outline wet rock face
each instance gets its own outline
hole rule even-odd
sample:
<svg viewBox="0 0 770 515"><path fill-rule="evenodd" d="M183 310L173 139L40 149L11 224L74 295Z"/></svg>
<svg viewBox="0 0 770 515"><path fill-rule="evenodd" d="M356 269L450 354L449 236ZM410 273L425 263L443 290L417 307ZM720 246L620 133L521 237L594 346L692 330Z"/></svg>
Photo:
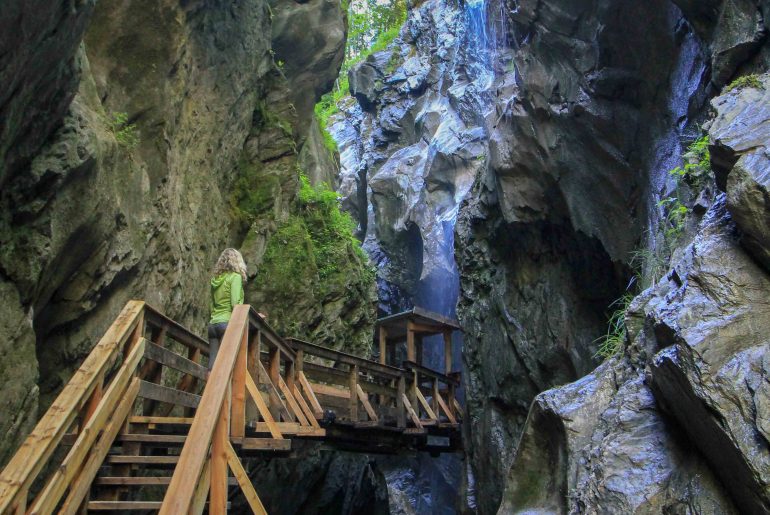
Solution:
<svg viewBox="0 0 770 515"><path fill-rule="evenodd" d="M542 390L582 377L597 365L595 340L606 332L606 308L626 290L631 252L638 245L646 227L651 170L658 159L655 143L678 122L669 102L661 102L660 93L686 87L671 78L684 75L699 81L700 58L698 51L684 57L681 48L690 47L693 36L683 27L677 10L667 2L597 2L589 9L579 4L527 1L511 14L512 30L523 43L509 66L519 72L498 77L495 120L489 127L489 160L461 211L456 244L462 291L457 311L465 332L465 358L468 374L468 405L471 422L472 453L482 513L496 512L502 489L531 400ZM634 22L637 18L647 20L642 29Z"/></svg>
<svg viewBox="0 0 770 515"><path fill-rule="evenodd" d="M684 506L697 506L697 513L767 513L767 477L769 455L764 424L768 402L765 337L770 319L765 296L770 289L770 277L742 249L723 194L706 214L694 240L665 279L633 301L627 319L630 343L624 356L615 358L578 382L539 395L532 408L510 475L500 513L517 513L536 508L548 508L554 512L594 513L604 509L626 513L678 512ZM532 472L546 469L544 476Z"/></svg>
<svg viewBox="0 0 770 515"><path fill-rule="evenodd" d="M729 92L715 99L712 104L716 112L716 117L710 127L709 132L711 139L718 184L727 192L728 207L742 233L742 243L766 268L770 270L770 142L770 75L765 75L758 82L762 87L749 86Z"/></svg>
<svg viewBox="0 0 770 515"><path fill-rule="evenodd" d="M297 162L314 163L312 176L322 181L331 176L325 156L312 155L319 145L305 145L312 109L301 112L292 101L293 91L273 59L269 7L263 0L190 2L133 0L124 2L70 2L51 4L9 1L0 6L0 75L4 82L0 96L0 296L4 301L0 309L0 390L6 393L0 402L0 467L129 299L141 298L203 335L208 318L209 272L224 246L241 247L253 277L270 233L291 210L299 187ZM281 7L281 16L291 18L291 9L318 9L334 27L323 40L294 40L303 49L303 62L317 73L313 80L296 79L310 98L334 78L344 44L344 20L337 4L318 1ZM368 332L373 300L343 304L340 291L326 306L322 301L317 310L343 325L339 312L348 309L360 332ZM125 113L133 129L117 126L118 113ZM247 192L258 197L253 206L240 205ZM126 134L137 136L137 146L131 146ZM247 296L260 286L249 282Z"/></svg>

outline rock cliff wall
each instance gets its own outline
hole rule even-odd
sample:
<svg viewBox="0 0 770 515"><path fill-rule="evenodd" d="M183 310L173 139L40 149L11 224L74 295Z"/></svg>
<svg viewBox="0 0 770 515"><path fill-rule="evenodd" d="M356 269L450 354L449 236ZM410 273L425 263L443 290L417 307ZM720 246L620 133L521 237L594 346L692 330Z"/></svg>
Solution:
<svg viewBox="0 0 770 515"><path fill-rule="evenodd" d="M0 10L0 76L3 80L0 96L0 289L4 303L0 309L0 437L0 465L4 462L129 298L142 298L202 334L208 317L208 284L211 267L224 246L241 247L251 272L246 301L258 299L266 284L256 278L265 250L277 228L298 210L301 166L316 181L335 176L335 161L312 144L312 101L330 86L342 61L346 28L345 15L336 1L287 2L159 1L132 0L123 2L4 2ZM309 290L310 303L296 327L299 336L309 332L304 319L322 326L325 318L334 324L320 339L337 343L351 332L343 320L349 315L357 335L369 335L374 309L372 283L359 280L368 268L348 239L345 247L349 255L340 265L351 279L330 285L328 297L318 298ZM341 309L327 307L349 289L361 292ZM296 32L296 22L324 23L325 31ZM273 319L285 321L293 315L268 309Z"/></svg>
<svg viewBox="0 0 770 515"><path fill-rule="evenodd" d="M423 291L452 296L432 275L452 268L455 258L461 279L457 312L463 326L469 459L473 473L471 504L482 514L523 510L599 512L602 506L639 512L695 506L705 512L734 511L736 494L707 456L693 451L696 439L677 428L647 376L656 350L634 351L601 366L596 353L615 299L640 288L634 271L652 266L640 259L663 245L660 228L670 221L670 211L660 202L679 188L668 172L681 164L686 146L700 135L698 126L711 118L709 100L737 77L768 70L768 2L610 1L561 2L525 0L516 2L429 1L413 6L398 39L386 50L375 54L349 72L351 95L331 129L341 150L341 182L346 208L355 215L379 270L382 309L396 309L420 300ZM745 166L761 166L763 150L741 158L741 151L766 148L761 126L754 120L754 136L712 134L712 159L718 185L728 194L715 200L714 184L685 194L681 208L688 213L684 237L664 252L678 262L688 253L687 243L715 237L739 259L747 259L733 236L732 224L751 219L741 231L742 245L764 263L764 179L752 179ZM747 477L764 475L737 459ZM580 379L579 383L536 397L542 391ZM745 307L763 303L757 297L735 301ZM747 111L761 113L761 97ZM698 271L692 271L693 282L702 283ZM736 357L744 350L726 345ZM742 109L733 104L729 120ZM650 346L628 343L632 350ZM641 337L629 331L628 342ZM694 491L707 492L696 501Z"/></svg>

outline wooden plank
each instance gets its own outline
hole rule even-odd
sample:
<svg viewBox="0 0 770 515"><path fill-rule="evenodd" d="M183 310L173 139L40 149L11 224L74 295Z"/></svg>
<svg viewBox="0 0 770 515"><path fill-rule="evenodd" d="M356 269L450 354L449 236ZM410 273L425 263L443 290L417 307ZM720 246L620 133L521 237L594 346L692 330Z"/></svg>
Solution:
<svg viewBox="0 0 770 515"><path fill-rule="evenodd" d="M311 388L314 393L324 395L348 399L350 398L350 391L332 386L315 383L310 383Z"/></svg>
<svg viewBox="0 0 770 515"><path fill-rule="evenodd" d="M403 394L402 398L404 406L412 421L418 429L423 427L419 417L413 409L409 400L405 394Z"/></svg>
<svg viewBox="0 0 770 515"><path fill-rule="evenodd" d="M201 396L172 388L163 386L145 381L140 381L140 387L139 396L146 399L150 399L170 404L184 406L194 408L198 407L201 400Z"/></svg>
<svg viewBox="0 0 770 515"><path fill-rule="evenodd" d="M106 457L106 463L111 464L133 464L156 465L172 465L177 463L179 457L174 455L164 456L123 455L111 455Z"/></svg>
<svg viewBox="0 0 770 515"><path fill-rule="evenodd" d="M52 454L100 378L115 360L124 343L138 323L145 304L140 301L129 301L110 327L78 369L13 457L0 474L0 514L9 511L26 492Z"/></svg>
<svg viewBox="0 0 770 515"><path fill-rule="evenodd" d="M405 397L405 378L402 374L398 380L397 388L398 390L398 394L396 399L397 417L397 427L402 428L406 428L406 415L404 403L403 401Z"/></svg>
<svg viewBox="0 0 770 515"><path fill-rule="evenodd" d="M167 486L171 480L171 476L142 476L114 477L109 476L105 477L99 477L95 479L94 484L102 486ZM233 480L227 482L231 485L238 484Z"/></svg>
<svg viewBox="0 0 770 515"><path fill-rule="evenodd" d="M228 442L225 447L228 465L233 473L252 511L256 515L268 515L249 478L231 444Z"/></svg>
<svg viewBox="0 0 770 515"><path fill-rule="evenodd" d="M187 439L186 435L149 434L148 434L123 433L117 436L116 440L122 442L137 442L149 444L177 445L184 444Z"/></svg>
<svg viewBox="0 0 770 515"><path fill-rule="evenodd" d="M192 514L199 515L203 513L210 488L210 481L211 477L210 470L210 461L207 459L193 495L190 512Z"/></svg>
<svg viewBox="0 0 770 515"><path fill-rule="evenodd" d="M349 417L351 421L356 422L359 420L358 411L358 396L357 394L359 370L357 365L351 365L349 373Z"/></svg>
<svg viewBox="0 0 770 515"><path fill-rule="evenodd" d="M283 438L282 434L275 421L269 409L257 388L251 375L252 374L246 374L246 388L252 399L255 403L258 411L268 428L273 438L279 439Z"/></svg>
<svg viewBox="0 0 770 515"><path fill-rule="evenodd" d="M190 425L195 418L189 417L172 417L150 416L131 416L129 419L129 423L136 424L146 424L163 425L167 424L172 425Z"/></svg>
<svg viewBox="0 0 770 515"><path fill-rule="evenodd" d="M233 439L233 443L240 445L240 448L245 451L287 451L291 450L291 439L253 438L239 438L237 439Z"/></svg>
<svg viewBox="0 0 770 515"><path fill-rule="evenodd" d="M300 384L304 393L308 400L316 418L323 418L323 409L318 400L308 380L303 371L299 371L298 375L299 377Z"/></svg>
<svg viewBox="0 0 770 515"><path fill-rule="evenodd" d="M235 437L245 437L246 411L245 401L246 397L246 386L245 386L247 370L248 346L248 330L243 332L241 344L233 373L231 391L231 409L230 436Z"/></svg>
<svg viewBox="0 0 770 515"><path fill-rule="evenodd" d="M420 390L417 387L416 391L416 395L419 402L425 410L430 420L438 420L436 414L430 406Z"/></svg>
<svg viewBox="0 0 770 515"><path fill-rule="evenodd" d="M371 421L376 422L379 420L369 400L368 396L361 387L361 386L357 384L356 389L359 399L363 405Z"/></svg>
<svg viewBox="0 0 770 515"><path fill-rule="evenodd" d="M305 417L312 427L321 428L313 412L301 393L295 382L293 392L295 398L300 406Z"/></svg>
<svg viewBox="0 0 770 515"><path fill-rule="evenodd" d="M208 370L204 367L195 362L175 353L170 350L150 342L147 342L145 356L151 360L202 380L206 380L208 375Z"/></svg>
<svg viewBox="0 0 770 515"><path fill-rule="evenodd" d="M443 331L444 349L445 374L449 374L452 370L452 335L451 331Z"/></svg>
<svg viewBox="0 0 770 515"><path fill-rule="evenodd" d="M283 378L279 374L279 387L284 396L284 397L296 419L301 425L309 426L309 423L303 412Z"/></svg>
<svg viewBox="0 0 770 515"><path fill-rule="evenodd" d="M208 341L193 333L180 324L168 318L153 306L145 305L145 318L149 326L166 329L166 336L171 339L189 348L199 349L205 355L209 355L209 346Z"/></svg>
<svg viewBox="0 0 770 515"><path fill-rule="evenodd" d="M438 378L440 383L459 386L461 380L454 373L450 375L446 375L418 364L409 360L403 362L402 366L407 370L419 373L419 375L431 378Z"/></svg>
<svg viewBox="0 0 770 515"><path fill-rule="evenodd" d="M265 378L266 382L262 383L267 386L269 396L271 412L275 420L280 420L282 415L286 421L293 421L288 409L281 398L275 384L270 380L269 375L263 364L259 360L258 365L261 377Z"/></svg>
<svg viewBox="0 0 770 515"><path fill-rule="evenodd" d="M190 512L195 491L205 464L214 433L214 428L210 421L218 419L227 396L232 372L238 356L242 333L246 328L249 314L247 306L237 305L234 310L224 336L221 347L199 405L185 445L181 453L179 462L166 493L160 512L161 515L171 515Z"/></svg>
<svg viewBox="0 0 770 515"><path fill-rule="evenodd" d="M314 437L322 437L326 435L326 431L322 428L318 427L318 428L310 426L301 426L297 423L288 423L282 422L276 424L282 435L288 435ZM255 427L255 432L260 433L270 433L270 428L265 422L258 422Z"/></svg>
<svg viewBox="0 0 770 515"><path fill-rule="evenodd" d="M146 501L90 501L87 506L88 510L99 511L135 511L156 510L160 508L162 503L160 502Z"/></svg>
<svg viewBox="0 0 770 515"><path fill-rule="evenodd" d="M410 320L407 324L407 360L413 362L417 361L416 359L415 336L414 330L412 328L413 324Z"/></svg>
<svg viewBox="0 0 770 515"><path fill-rule="evenodd" d="M131 379L138 366L143 354L146 342L143 338L133 349L104 392L99 403L93 409L93 414L83 427L69 452L48 482L31 507L31 513L51 513L58 504L70 483L74 479L93 444L125 394Z"/></svg>
<svg viewBox="0 0 770 515"><path fill-rule="evenodd" d="M386 365L387 343L387 329L383 326L379 326L379 361L382 365Z"/></svg>
<svg viewBox="0 0 770 515"><path fill-rule="evenodd" d="M397 378L401 374L401 369L391 366L382 364L339 351L330 349L296 339L292 338L288 340L291 346L297 350L302 349L306 355L310 355L349 365L358 365L361 370L376 376L391 379Z"/></svg>
<svg viewBox="0 0 770 515"><path fill-rule="evenodd" d="M226 515L228 473L226 449L228 443L229 423L228 403L225 401L222 405L212 439L210 460L211 464L211 477L209 497L210 499L209 512L213 515Z"/></svg>
<svg viewBox="0 0 770 515"><path fill-rule="evenodd" d="M436 392L438 402L441 409L446 415L450 423L454 424L458 423L451 411L446 404L441 396Z"/></svg>
<svg viewBox="0 0 770 515"><path fill-rule="evenodd" d="M120 403L113 413L111 418L102 431L98 440L90 450L89 456L80 469L79 473L70 486L69 492L59 511L63 515L74 514L79 510L81 503L89 491L92 482L118 433L122 428L124 422L131 411L138 394L140 380L135 378L132 381Z"/></svg>
<svg viewBox="0 0 770 515"><path fill-rule="evenodd" d="M458 416L462 416L463 411L462 407L456 399L457 398L452 398L452 404L455 409Z"/></svg>

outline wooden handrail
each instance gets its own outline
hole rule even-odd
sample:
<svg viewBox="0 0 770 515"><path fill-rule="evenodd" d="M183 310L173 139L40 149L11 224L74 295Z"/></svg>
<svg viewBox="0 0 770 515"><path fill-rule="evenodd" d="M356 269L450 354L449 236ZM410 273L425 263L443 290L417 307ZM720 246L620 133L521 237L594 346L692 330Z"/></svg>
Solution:
<svg viewBox="0 0 770 515"><path fill-rule="evenodd" d="M176 341L189 348L198 349L205 355L209 355L209 345L208 341L193 333L177 322L169 318L152 306L145 304L145 320L148 326L167 329L166 336Z"/></svg>
<svg viewBox="0 0 770 515"><path fill-rule="evenodd" d="M249 315L250 329L261 332L263 339L263 343L267 343L268 345L279 349L286 359L292 362L296 360L296 354L294 349L272 329L262 316L254 309L250 307Z"/></svg>
<svg viewBox="0 0 770 515"><path fill-rule="evenodd" d="M249 315L249 307L244 304L235 307L229 322L218 354L181 454L165 496L160 512L161 515L171 515L187 513L191 510L195 492L205 465L217 426L223 422L222 413L227 410L228 391L239 354L247 335ZM218 433L229 434L228 429L219 427ZM214 488L214 472L212 468L212 488Z"/></svg>
<svg viewBox="0 0 770 515"><path fill-rule="evenodd" d="M420 375L422 375L439 380L441 382L450 385L459 386L460 380L455 377L449 376L425 367L414 362L404 361L403 365L406 370L415 371Z"/></svg>
<svg viewBox="0 0 770 515"><path fill-rule="evenodd" d="M358 366L361 371L365 370L374 374L383 376L392 379L396 379L403 374L403 370L389 365L382 364L339 351L331 349L314 344L294 338L289 338L287 342L296 350L302 350L307 354L331 360L353 366Z"/></svg>
<svg viewBox="0 0 770 515"><path fill-rule="evenodd" d="M133 336L137 342L141 335L142 318L145 303L140 301L129 301L110 327L81 365L0 475L0 513L6 513L12 508L25 506L29 488L45 465L50 459L67 431L96 388L101 386L104 376L120 354L129 338Z"/></svg>

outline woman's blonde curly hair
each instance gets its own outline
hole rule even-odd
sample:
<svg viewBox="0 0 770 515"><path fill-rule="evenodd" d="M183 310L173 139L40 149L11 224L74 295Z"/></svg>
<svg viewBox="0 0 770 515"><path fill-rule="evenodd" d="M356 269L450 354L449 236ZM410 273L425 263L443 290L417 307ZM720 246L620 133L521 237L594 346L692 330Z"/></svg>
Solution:
<svg viewBox="0 0 770 515"><path fill-rule="evenodd" d="M238 250L231 248L227 248L220 255L213 270L213 276L216 277L227 272L234 272L240 274L245 283L247 279L247 269L243 258L241 254Z"/></svg>

